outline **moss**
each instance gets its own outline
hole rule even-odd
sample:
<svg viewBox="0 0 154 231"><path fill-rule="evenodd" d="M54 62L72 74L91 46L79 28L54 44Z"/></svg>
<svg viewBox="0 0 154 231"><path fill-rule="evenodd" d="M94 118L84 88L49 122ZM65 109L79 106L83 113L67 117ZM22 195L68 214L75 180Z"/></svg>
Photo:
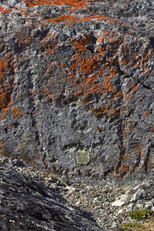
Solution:
<svg viewBox="0 0 154 231"><path fill-rule="evenodd" d="M131 214L131 218L133 219L140 220L144 220L149 218L154 215L152 211L148 209L140 209L133 211Z"/></svg>

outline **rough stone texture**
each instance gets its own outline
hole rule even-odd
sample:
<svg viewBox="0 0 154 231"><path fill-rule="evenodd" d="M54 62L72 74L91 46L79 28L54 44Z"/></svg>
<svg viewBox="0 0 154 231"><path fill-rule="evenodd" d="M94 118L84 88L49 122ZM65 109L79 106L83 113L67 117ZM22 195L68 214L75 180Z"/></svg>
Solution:
<svg viewBox="0 0 154 231"><path fill-rule="evenodd" d="M142 182L140 185L138 182L131 184L129 183L121 186L117 185L108 185L104 186L100 185L90 185L79 183L81 184L75 184L70 187L65 187L68 189L62 192L62 193L67 200L72 204L80 207L92 212L98 224L110 231L120 231L119 226L123 223L132 222L131 215L130 217L131 212L137 209L149 209L149 211L153 211L153 217L154 215L154 196L153 192L154 190L153 181ZM154 231L154 227L150 230Z"/></svg>
<svg viewBox="0 0 154 231"><path fill-rule="evenodd" d="M152 155L152 134L154 130L152 117L153 107L153 66L154 60L153 56L154 38L153 4L151 0L88 1L52 0L12 0L0 1L0 130L0 155L11 157L17 156L33 166L45 168L73 181L81 179L85 181L115 181L122 178L129 180L136 179L141 180L152 175L152 166L153 162ZM78 156L79 152L81 157L78 163Z"/></svg>
<svg viewBox="0 0 154 231"><path fill-rule="evenodd" d="M96 185L79 182L80 183L75 182L73 183L64 181L63 179L55 176L49 172L35 169L18 159L11 160L3 156L0 160L0 230L6 231L23 230L38 230L42 231L47 230L55 231L64 230L76 231L80 230L89 231L95 231L99 230L103 231L121 231L120 227L121 223L132 222L131 212L137 209L148 209L154 218L154 187L152 180L143 181L140 185L138 181L131 183L125 183L125 185L117 185L113 184L107 185ZM152 226L147 230L154 231L154 226Z"/></svg>
<svg viewBox="0 0 154 231"><path fill-rule="evenodd" d="M12 163L7 159L0 160L0 225L0 230L7 231L29 231L27 230L34 231L103 231L104 229L99 227L95 222L90 212L80 210L73 206L69 205L67 201L61 195L57 188L54 189L48 186L41 182L39 178L33 175L33 177L28 174L23 173L19 172L19 166L22 167L25 165L20 161L15 161ZM18 171L14 169L17 167Z"/></svg>

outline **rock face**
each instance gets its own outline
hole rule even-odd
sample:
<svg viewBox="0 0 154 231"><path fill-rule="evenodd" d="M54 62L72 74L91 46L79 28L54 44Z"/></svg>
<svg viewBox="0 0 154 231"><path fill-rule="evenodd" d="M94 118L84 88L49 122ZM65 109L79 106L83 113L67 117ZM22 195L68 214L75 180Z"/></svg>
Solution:
<svg viewBox="0 0 154 231"><path fill-rule="evenodd" d="M0 196L1 200L0 205L0 214L1 218L0 223L0 229L6 231L20 231L22 230L39 231L101 231L105 230L103 228L99 228L91 216L91 214L78 209L69 205L67 202L57 190L49 187L42 182L35 175L35 178L17 171L15 169L19 163L19 161L13 164L9 160L5 159L0 162Z"/></svg>
<svg viewBox="0 0 154 231"><path fill-rule="evenodd" d="M0 130L0 155L11 157L19 157L32 166L45 168L73 180L81 179L85 181L110 179L114 181L119 178L130 179L141 179L152 176L152 134L154 130L152 122L153 98L153 49L154 45L153 30L153 14L152 10L153 4L151 0L91 1L85 0L81 1L59 0L13 0L9 1L1 1L0 6Z"/></svg>

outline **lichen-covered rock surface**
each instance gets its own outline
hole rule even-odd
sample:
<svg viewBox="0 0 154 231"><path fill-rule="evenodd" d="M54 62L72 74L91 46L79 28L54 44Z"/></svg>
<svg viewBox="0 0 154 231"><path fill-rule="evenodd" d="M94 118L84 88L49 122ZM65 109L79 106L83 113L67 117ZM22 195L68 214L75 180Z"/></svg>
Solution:
<svg viewBox="0 0 154 231"><path fill-rule="evenodd" d="M122 182L130 180L140 180L152 177L152 167L153 163L152 152L152 135L154 130L152 118L153 106L153 90L154 58L153 54L154 40L154 23L153 4L152 0L121 0L115 1L73 0L6 0L0 2L0 154L11 158L18 157L22 159L27 163L37 168L44 168L54 174L58 174L64 178L74 181L95 182Z"/></svg>

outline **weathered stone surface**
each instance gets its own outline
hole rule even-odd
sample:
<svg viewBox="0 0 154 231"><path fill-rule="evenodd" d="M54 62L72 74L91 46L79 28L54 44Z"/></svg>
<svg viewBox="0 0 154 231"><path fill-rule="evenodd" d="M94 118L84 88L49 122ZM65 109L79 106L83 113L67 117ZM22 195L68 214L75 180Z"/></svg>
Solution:
<svg viewBox="0 0 154 231"><path fill-rule="evenodd" d="M65 200L58 190L58 188L52 189L54 188L49 187L42 182L41 182L39 178L34 175L33 177L24 173L15 170L15 166L17 169L17 162L13 164L7 159L0 160L0 224L0 230L7 231L19 231L23 230L28 231L28 230L33 231L37 230L38 231L82 231L103 231L104 229L99 227L95 222L90 212L83 211L72 206Z"/></svg>
<svg viewBox="0 0 154 231"><path fill-rule="evenodd" d="M120 231L119 226L123 223L131 222L132 220L130 215L132 211L139 209L148 209L154 215L154 205L153 207L154 199L154 190L153 181L148 180L141 183L136 182L126 183L123 185L117 185L113 184L107 185L99 185L101 184L93 185L81 183L74 183L72 186L73 190L69 191L65 190L61 192L67 200L72 204L83 208L89 211L90 210L94 215L94 217L98 223L100 225L107 230L112 231ZM151 230L149 226L149 230L153 231L153 227ZM135 231L136 229L132 229Z"/></svg>
<svg viewBox="0 0 154 231"><path fill-rule="evenodd" d="M66 182L61 178L54 176L53 173L35 169L18 159L11 160L3 156L0 160L0 229L7 231L8 230L14 231L15 230L65 230L85 230L89 231L93 230L120 231L119 226L123 223L132 221L130 214L137 209L148 209L154 216L154 188L153 181L148 179L148 180L141 182L136 181L123 185L108 184L108 185L77 183ZM61 213L55 212L59 209ZM99 229L98 225L104 227ZM94 220L96 220L97 226ZM154 230L149 228L152 231Z"/></svg>
<svg viewBox="0 0 154 231"><path fill-rule="evenodd" d="M0 153L10 157L18 156L31 165L48 169L73 180L81 179L87 181L91 179L102 181L107 178L114 181L118 178L141 179L152 176L152 148L153 120L152 116L153 108L153 48L154 44L153 31L153 5L152 1L137 0L133 1L128 0L114 1L86 1L26 0L14 0L10 1L1 1L0 6L0 130ZM90 154L86 164L77 164L76 153L84 150Z"/></svg>

